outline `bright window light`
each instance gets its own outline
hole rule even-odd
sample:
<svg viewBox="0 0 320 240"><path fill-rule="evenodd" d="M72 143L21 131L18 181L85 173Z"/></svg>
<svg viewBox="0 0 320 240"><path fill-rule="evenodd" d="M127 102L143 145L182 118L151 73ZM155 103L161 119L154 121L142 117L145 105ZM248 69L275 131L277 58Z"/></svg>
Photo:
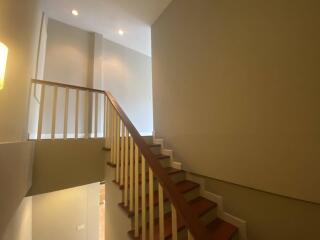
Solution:
<svg viewBox="0 0 320 240"><path fill-rule="evenodd" d="M3 89L4 85L5 76L6 66L7 62L8 50L7 46L0 42L0 90Z"/></svg>
<svg viewBox="0 0 320 240"><path fill-rule="evenodd" d="M79 14L78 10L74 9L73 11L72 9L72 13L74 16L78 16Z"/></svg>

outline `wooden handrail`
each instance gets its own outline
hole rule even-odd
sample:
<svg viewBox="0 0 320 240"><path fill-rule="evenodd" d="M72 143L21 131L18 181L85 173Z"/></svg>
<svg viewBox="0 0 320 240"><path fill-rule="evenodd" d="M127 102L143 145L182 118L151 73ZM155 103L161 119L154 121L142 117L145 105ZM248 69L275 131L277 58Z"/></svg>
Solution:
<svg viewBox="0 0 320 240"><path fill-rule="evenodd" d="M32 79L32 83L41 84L66 88L86 91L100 93L105 95L109 100L118 114L121 120L131 135L135 143L138 147L141 153L144 157L148 163L154 174L162 186L164 191L175 207L176 211L182 218L185 224L193 236L194 240L209 240L209 235L205 227L195 215L192 209L185 199L182 193L180 193L174 183L167 174L167 173L157 159L158 157L152 152L147 144L128 117L127 116L111 93L101 90L78 86L42 80Z"/></svg>
<svg viewBox="0 0 320 240"><path fill-rule="evenodd" d="M96 89L85 87L80 86L72 85L61 83L49 81L34 79L32 79L32 83L41 84L49 85L52 86L56 86L64 88L76 89L85 91L101 93L102 94L106 94L105 91L97 89Z"/></svg>
<svg viewBox="0 0 320 240"><path fill-rule="evenodd" d="M157 159L157 157L151 150L135 127L117 102L110 92L105 92L108 98L119 115L121 119L130 133L135 143L145 158L152 170L154 174L162 185L164 190L171 201L176 208L176 210L180 215L183 218L184 222L189 229L193 236L197 240L205 240L209 239L207 230L203 224L195 216L191 208L187 202L184 197L178 190L173 182L169 177Z"/></svg>

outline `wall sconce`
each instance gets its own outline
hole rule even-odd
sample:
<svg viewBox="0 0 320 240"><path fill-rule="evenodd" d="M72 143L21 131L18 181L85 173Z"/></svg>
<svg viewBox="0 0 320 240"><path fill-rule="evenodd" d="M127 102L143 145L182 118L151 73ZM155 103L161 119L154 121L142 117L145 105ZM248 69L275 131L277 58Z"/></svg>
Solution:
<svg viewBox="0 0 320 240"><path fill-rule="evenodd" d="M2 43L0 41L0 90L2 90L4 86L5 74L7 60L8 52L8 47Z"/></svg>

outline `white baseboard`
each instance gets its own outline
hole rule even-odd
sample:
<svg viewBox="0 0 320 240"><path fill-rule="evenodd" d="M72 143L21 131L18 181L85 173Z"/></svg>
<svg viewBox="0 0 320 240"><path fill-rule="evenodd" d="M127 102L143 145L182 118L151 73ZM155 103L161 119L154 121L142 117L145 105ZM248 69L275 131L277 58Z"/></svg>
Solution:
<svg viewBox="0 0 320 240"><path fill-rule="evenodd" d="M246 221L243 220L228 213L224 211L223 201L223 197L208 191L205 188L205 181L204 177L190 173L186 172L186 179L197 183L200 185L200 195L218 204L217 211L217 216L223 220L237 227L239 231L239 240L248 240L247 235L247 225ZM167 149L164 148L164 139L156 138L155 133L154 131L153 133L153 143L157 144L161 144L162 148L161 149L161 153L165 155L170 156L171 160L171 167L179 169L182 169L182 163L173 160L173 150Z"/></svg>
<svg viewBox="0 0 320 240"><path fill-rule="evenodd" d="M204 191L201 191L201 195L206 198L218 204L218 217L227 222L237 227L239 231L239 240L248 240L247 233L247 224L245 220L241 219L230 214L224 211L223 201L223 197L213 193L206 190L202 190Z"/></svg>

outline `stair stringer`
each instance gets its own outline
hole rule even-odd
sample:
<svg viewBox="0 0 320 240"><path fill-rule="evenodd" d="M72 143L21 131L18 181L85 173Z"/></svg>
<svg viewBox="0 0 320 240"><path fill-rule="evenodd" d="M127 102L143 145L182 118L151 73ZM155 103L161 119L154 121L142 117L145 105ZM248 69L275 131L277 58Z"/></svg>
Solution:
<svg viewBox="0 0 320 240"><path fill-rule="evenodd" d="M239 240L248 240L247 233L247 222L242 219L232 215L224 210L223 197L205 189L205 177L190 172L186 172L186 179L198 183L200 186L200 195L205 198L214 202L217 203L218 207L217 212L217 216L226 222L232 224L238 228L239 232ZM180 162L174 161L173 154L173 150L165 148L165 144L164 139L156 138L154 131L153 134L153 144L161 144L161 153L164 155L170 156L170 164L172 168L183 169L182 163Z"/></svg>

